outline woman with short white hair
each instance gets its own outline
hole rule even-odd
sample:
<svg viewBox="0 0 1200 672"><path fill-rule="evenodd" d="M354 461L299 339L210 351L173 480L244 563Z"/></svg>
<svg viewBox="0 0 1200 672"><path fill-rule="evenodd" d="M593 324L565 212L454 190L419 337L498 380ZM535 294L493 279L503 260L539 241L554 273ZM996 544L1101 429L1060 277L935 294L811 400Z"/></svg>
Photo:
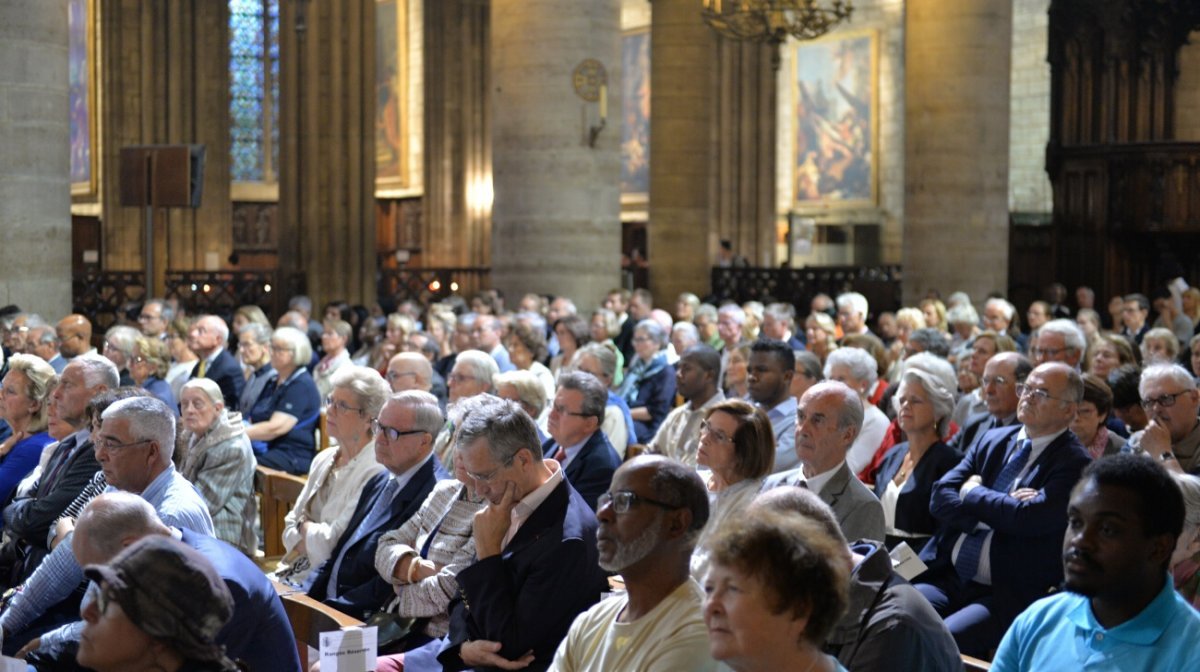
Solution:
<svg viewBox="0 0 1200 672"><path fill-rule="evenodd" d="M271 361L278 375L265 392L270 403L259 404L252 411L247 434L253 443L259 464L298 475L307 473L316 450L314 430L319 418L321 403L319 392L306 367L311 360L311 346L306 334L292 327L282 327L273 333L270 345Z"/></svg>

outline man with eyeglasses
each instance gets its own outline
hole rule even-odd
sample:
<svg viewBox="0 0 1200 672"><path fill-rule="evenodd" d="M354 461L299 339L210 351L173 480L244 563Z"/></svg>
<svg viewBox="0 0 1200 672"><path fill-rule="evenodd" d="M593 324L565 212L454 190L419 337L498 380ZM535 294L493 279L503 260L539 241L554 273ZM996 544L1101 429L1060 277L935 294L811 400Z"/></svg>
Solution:
<svg viewBox="0 0 1200 672"><path fill-rule="evenodd" d="M217 383L221 390L227 408L237 408L245 382L245 378L241 365L225 346L228 340L229 328L223 319L214 315L201 315L188 331L188 347L199 359L191 374L191 378L207 378ZM298 362L302 367L306 362Z"/></svg>
<svg viewBox="0 0 1200 672"><path fill-rule="evenodd" d="M142 333L147 337L165 339L169 325L174 316L174 310L162 299L155 298L145 302L137 319Z"/></svg>
<svg viewBox="0 0 1200 672"><path fill-rule="evenodd" d="M444 423L436 398L426 392L410 390L394 394L387 400L374 424L376 460L387 470L375 476L365 485L347 527L328 559L314 572L306 590L309 596L345 613L361 618L380 609L393 594L392 587L380 577L374 566L374 558L379 539L383 534L400 526L418 510L438 480L451 477L433 453L433 439Z"/></svg>
<svg viewBox="0 0 1200 672"><path fill-rule="evenodd" d="M450 623L448 636L403 654L405 672L443 669L450 672L476 667L522 667L535 671L546 670L574 618L598 600L607 583L598 563L596 515L576 490L564 478L562 469L556 461L544 459L533 420L515 403L484 394L465 401L459 410L463 415L455 437L456 462L462 466L487 504L475 517L473 526L477 561L456 574L460 592L449 605Z"/></svg>
<svg viewBox="0 0 1200 672"><path fill-rule="evenodd" d="M1066 319L1057 319L1045 323L1032 335L1030 352L1035 365L1053 361L1061 362L1078 369L1086 349L1086 342L1082 332L1074 321Z"/></svg>
<svg viewBox="0 0 1200 672"><path fill-rule="evenodd" d="M600 497L597 535L600 567L620 574L626 590L606 599L577 617L555 655L553 669L559 672L591 670L680 670L699 671L716 669L708 647L708 638L702 615L703 589L689 574L689 563L697 535L710 516L705 486L695 470L666 457L643 455L626 462L614 475L611 488Z"/></svg>
<svg viewBox="0 0 1200 672"><path fill-rule="evenodd" d="M385 377L393 393L409 390L418 390L432 393L431 377L433 373L432 366L427 358L416 352L402 352L393 356L389 361Z"/></svg>
<svg viewBox="0 0 1200 672"><path fill-rule="evenodd" d="M977 440L993 429L1010 426L1017 423L1018 396L1015 387L1024 382L1033 367L1027 357L1015 352L1002 352L991 357L984 366L980 389L986 406L986 411L968 417L962 428L949 443L961 454L965 454Z"/></svg>
<svg viewBox="0 0 1200 672"><path fill-rule="evenodd" d="M1194 377L1178 364L1157 364L1146 368L1142 373L1139 388L1141 404L1150 420L1144 429L1133 434L1129 441L1130 448L1136 452L1142 452L1161 461L1168 470L1184 473L1200 474L1200 421L1196 418L1200 407L1200 395Z"/></svg>
<svg viewBox="0 0 1200 672"><path fill-rule="evenodd" d="M604 385L593 375L580 371L563 371L558 378L558 388L548 418L548 432L551 438L542 445L542 454L559 462L567 480L595 511L598 496L608 489L611 479L621 460L600 427L605 411L607 395Z"/></svg>
<svg viewBox="0 0 1200 672"><path fill-rule="evenodd" d="M1084 393L1080 373L1062 362L1038 365L1016 389L1019 397L1017 416L1021 424L988 431L972 446L961 462L934 485L930 511L941 527L920 554L929 569L913 581L942 617L963 653L983 658L996 646L1007 627L1024 608L1059 585L1063 579L1060 552L1070 491L1091 458L1069 427Z"/></svg>

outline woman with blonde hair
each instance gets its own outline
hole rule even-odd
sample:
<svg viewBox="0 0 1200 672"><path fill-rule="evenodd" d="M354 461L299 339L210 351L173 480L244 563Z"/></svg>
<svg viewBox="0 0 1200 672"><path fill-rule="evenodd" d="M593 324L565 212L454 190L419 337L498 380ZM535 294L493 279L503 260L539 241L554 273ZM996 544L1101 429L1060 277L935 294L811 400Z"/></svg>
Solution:
<svg viewBox="0 0 1200 672"><path fill-rule="evenodd" d="M171 364L166 375L165 379L171 387L173 396L178 399L183 384L188 381L199 357L188 348L188 335L191 325L191 321L185 317L178 317L172 321L168 327L166 342L171 356Z"/></svg>
<svg viewBox="0 0 1200 672"><path fill-rule="evenodd" d="M822 365L826 360L829 354L838 348L836 340L836 327L834 321L826 313L814 312L807 317L805 323L806 336L808 349L821 359Z"/></svg>
<svg viewBox="0 0 1200 672"><path fill-rule="evenodd" d="M947 313L945 305L938 299L934 298L928 298L921 301L919 305L925 319L926 324L928 328L934 328L946 334L950 331L947 319Z"/></svg>
<svg viewBox="0 0 1200 672"><path fill-rule="evenodd" d="M55 440L46 432L50 396L59 379L51 366L38 356L15 353L8 361L8 371L1 383L0 414L11 429L11 435L0 444L0 497L7 499L14 487L37 465L44 447Z"/></svg>
<svg viewBox="0 0 1200 672"><path fill-rule="evenodd" d="M170 386L165 380L170 367L170 351L167 343L159 339L141 336L136 338L129 366L130 375L138 385L173 409L177 407L177 400Z"/></svg>

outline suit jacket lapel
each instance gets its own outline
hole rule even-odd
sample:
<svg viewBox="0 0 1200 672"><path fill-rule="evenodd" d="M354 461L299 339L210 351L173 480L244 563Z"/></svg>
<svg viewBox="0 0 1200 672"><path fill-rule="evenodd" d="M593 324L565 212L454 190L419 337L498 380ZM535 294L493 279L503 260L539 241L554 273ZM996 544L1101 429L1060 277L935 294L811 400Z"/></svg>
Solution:
<svg viewBox="0 0 1200 672"><path fill-rule="evenodd" d="M502 553L502 557L506 558L518 552L528 545L537 540L546 530L556 523L560 523L569 499L568 484L565 478L530 516L520 528Z"/></svg>
<svg viewBox="0 0 1200 672"><path fill-rule="evenodd" d="M850 473L847 464L843 462L830 480L818 495L824 501L832 507L844 492L849 482Z"/></svg>

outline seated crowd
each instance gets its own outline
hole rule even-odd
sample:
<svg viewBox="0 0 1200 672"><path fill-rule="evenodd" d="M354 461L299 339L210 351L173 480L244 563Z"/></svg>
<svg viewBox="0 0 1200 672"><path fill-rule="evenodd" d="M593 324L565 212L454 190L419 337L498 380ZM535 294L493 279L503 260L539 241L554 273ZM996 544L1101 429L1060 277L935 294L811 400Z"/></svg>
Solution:
<svg viewBox="0 0 1200 672"><path fill-rule="evenodd" d="M1057 284L1020 319L1007 299L989 296L979 312L964 293L874 316L860 293L813 297L801 329L791 303L711 305L684 293L668 314L646 290L615 290L589 315L566 298L525 295L511 312L495 290L425 306L406 301L393 312L334 302L315 320L307 297L296 297L275 324L255 305L221 316L187 314L171 300L152 299L93 345L92 321L75 313L51 325L38 315L3 308L0 419L0 643L34 670L301 670L301 660L281 597L295 592L379 628L379 670L961 670L966 663L1001 669L1200 669L1200 299L1178 280L1151 299L1139 294L1114 297L1103 316L1086 286L1076 291L1075 320ZM304 482L278 538L283 558L264 558L255 473L288 472Z"/></svg>

